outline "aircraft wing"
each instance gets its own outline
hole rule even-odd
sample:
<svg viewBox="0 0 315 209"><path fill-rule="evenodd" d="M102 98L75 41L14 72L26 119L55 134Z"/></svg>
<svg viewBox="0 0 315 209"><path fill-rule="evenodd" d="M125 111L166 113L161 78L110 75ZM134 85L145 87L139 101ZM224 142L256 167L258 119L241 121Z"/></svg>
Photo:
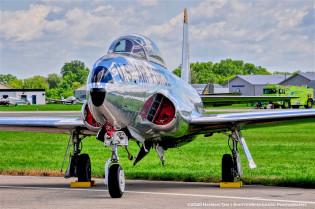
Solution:
<svg viewBox="0 0 315 209"><path fill-rule="evenodd" d="M234 113L225 114L209 115L203 115L199 117L193 117L190 121L191 128L193 132L200 132L212 130L215 132L218 130L226 130L232 128L233 126L240 127L258 124L273 123L281 121L294 120L298 120L308 118L315 118L315 109L306 109L304 110L292 110L262 111L256 112Z"/></svg>
<svg viewBox="0 0 315 209"><path fill-rule="evenodd" d="M0 130L9 131L36 131L52 133L68 133L73 130L78 129L82 132L87 130L82 119L73 117L0 117Z"/></svg>
<svg viewBox="0 0 315 209"><path fill-rule="evenodd" d="M213 95L200 95L201 98L204 105L205 106L214 106L227 105L243 103L266 102L286 101L287 101L291 99L297 98L299 97L285 96L231 96Z"/></svg>

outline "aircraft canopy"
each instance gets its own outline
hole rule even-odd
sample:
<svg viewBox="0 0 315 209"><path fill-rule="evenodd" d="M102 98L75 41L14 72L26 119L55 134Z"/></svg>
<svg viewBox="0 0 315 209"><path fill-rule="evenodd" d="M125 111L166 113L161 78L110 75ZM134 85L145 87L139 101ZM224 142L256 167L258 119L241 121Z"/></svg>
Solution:
<svg viewBox="0 0 315 209"><path fill-rule="evenodd" d="M115 40L111 45L109 49L108 54L113 54L111 53L119 54L123 54L133 56L139 58L145 59L161 65L165 66L164 60L162 58L160 52L158 48L153 41L146 37L141 35L136 35L132 35L122 36Z"/></svg>

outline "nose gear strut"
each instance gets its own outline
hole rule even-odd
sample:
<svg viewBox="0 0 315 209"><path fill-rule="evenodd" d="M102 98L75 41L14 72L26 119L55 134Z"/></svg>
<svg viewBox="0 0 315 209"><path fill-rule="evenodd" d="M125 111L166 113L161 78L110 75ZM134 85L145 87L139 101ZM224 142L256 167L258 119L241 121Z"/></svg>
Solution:
<svg viewBox="0 0 315 209"><path fill-rule="evenodd" d="M119 198L123 195L125 188L125 176L124 171L122 167L119 163L118 146L124 146L128 154L128 159L132 160L134 156L132 156L127 148L128 144L128 138L127 134L123 131L117 130L110 124L106 122L102 128L97 135L97 139L103 142L105 146L108 146L112 148L111 158L108 159L105 164L105 177L104 181L105 185L107 185L109 193L112 198Z"/></svg>

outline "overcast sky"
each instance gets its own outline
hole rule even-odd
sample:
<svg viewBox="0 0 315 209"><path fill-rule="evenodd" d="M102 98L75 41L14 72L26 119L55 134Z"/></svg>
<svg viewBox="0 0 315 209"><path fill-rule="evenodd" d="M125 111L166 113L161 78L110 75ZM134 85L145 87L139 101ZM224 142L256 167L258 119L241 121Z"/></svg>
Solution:
<svg viewBox="0 0 315 209"><path fill-rule="evenodd" d="M0 74L10 73L22 78L38 75L47 75L51 73L59 73L62 66L65 62L76 59L82 60L90 69L96 59L105 54L111 41L117 36L132 33L140 33L148 36L158 45L169 68L173 69L180 64L181 54L182 26L182 10L188 6L189 13L190 53L191 61L218 61L225 58L240 59L265 67L272 71L292 71L296 70L309 71L315 71L315 0L221 0L199 1L195 0L187 1L159 1L155 0L113 1L89 0L76 1L58 0L0 0Z"/></svg>

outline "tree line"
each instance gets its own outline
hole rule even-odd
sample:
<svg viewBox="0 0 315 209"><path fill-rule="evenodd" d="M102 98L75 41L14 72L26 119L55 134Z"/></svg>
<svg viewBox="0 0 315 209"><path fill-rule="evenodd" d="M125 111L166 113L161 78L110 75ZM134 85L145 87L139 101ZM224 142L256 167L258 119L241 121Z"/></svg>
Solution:
<svg viewBox="0 0 315 209"><path fill-rule="evenodd" d="M75 61L68 62L64 64L59 75L55 73L50 74L46 77L42 76L34 76L29 78L23 79L19 79L15 76L10 74L0 74L0 82L9 86L13 88L26 89L45 89L47 98L56 98L72 96L75 89L80 87L85 84L88 76L89 70L84 63L78 60L73 60Z"/></svg>
<svg viewBox="0 0 315 209"><path fill-rule="evenodd" d="M244 61L240 60L225 59L217 63L210 62L198 62L190 64L191 74L191 83L195 84L200 83L216 83L223 84L237 75L252 75L256 74L265 75L270 75L271 73L265 68L260 66L256 66L251 63L245 63ZM177 76L180 76L181 72L180 66L173 71Z"/></svg>
<svg viewBox="0 0 315 209"><path fill-rule="evenodd" d="M50 74L46 77L42 76L35 76L25 79L19 79L15 76L10 74L0 74L0 82L8 85L14 88L41 88L46 90L46 96L49 98L60 98L61 96L66 97L73 95L74 90L86 84L86 82L89 70L84 63L78 60L74 60L66 63L62 67L59 75L54 73ZM198 62L190 64L191 72L191 77L192 83L217 83L222 84L237 75L251 75L253 74L268 75L272 74L266 68L249 63L245 63L244 61L240 60L225 59L220 61L221 62L214 63L210 61L206 62ZM173 72L175 75L180 76L181 71L179 66ZM273 74L283 74L283 72L276 72ZM291 73L285 73L288 75Z"/></svg>

